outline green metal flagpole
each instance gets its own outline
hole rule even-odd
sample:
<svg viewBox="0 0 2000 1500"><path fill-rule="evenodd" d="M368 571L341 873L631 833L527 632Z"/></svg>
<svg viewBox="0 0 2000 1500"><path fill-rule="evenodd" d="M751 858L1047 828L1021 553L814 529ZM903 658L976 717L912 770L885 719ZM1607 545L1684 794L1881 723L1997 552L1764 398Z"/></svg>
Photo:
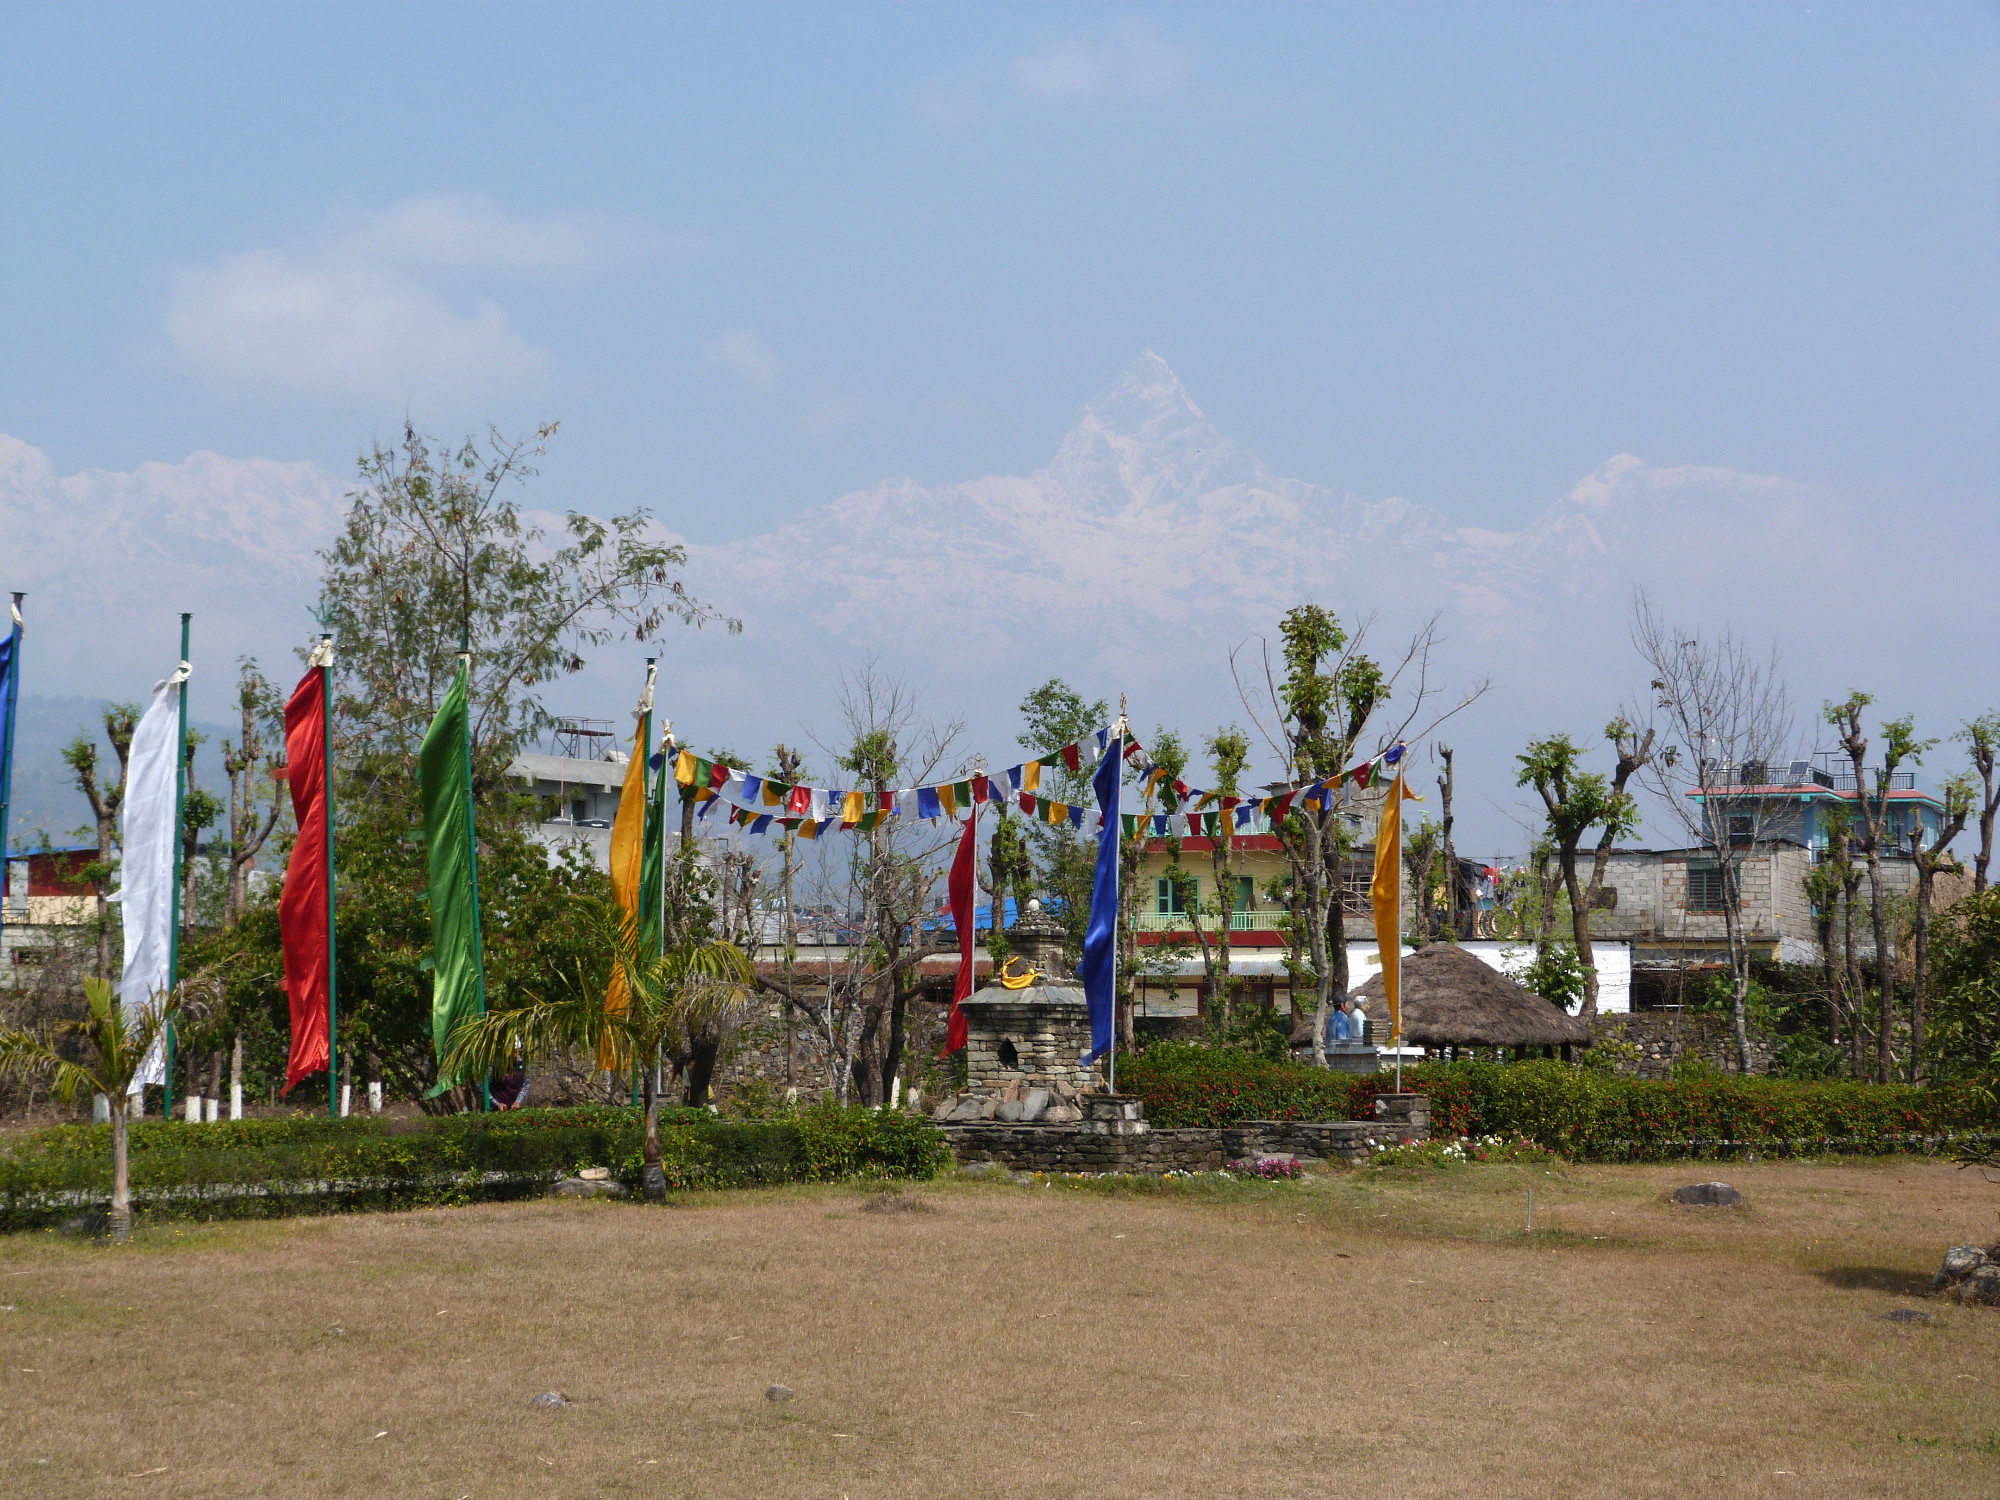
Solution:
<svg viewBox="0 0 2000 1500"><path fill-rule="evenodd" d="M479 904L479 884L474 817L473 773L470 743L470 649L461 649L461 671L465 676L467 706L464 751L466 779L467 829L467 851L470 870L474 936L475 971L477 980L478 1013L482 1018L486 1013L483 964L483 930ZM491 1071L481 1081L482 1112L491 1112ZM462 634L462 648L467 644Z"/></svg>
<svg viewBox="0 0 2000 1500"><path fill-rule="evenodd" d="M336 974L334 823L334 789L332 747L332 726L331 633L323 631L321 636L322 674L323 759L324 763L323 811L326 833L325 866L327 897L326 917L328 952L328 1040L329 1118L338 1118L337 1096L338 1066Z"/></svg>
<svg viewBox="0 0 2000 1500"><path fill-rule="evenodd" d="M4 740L0 740L0 889L4 889L7 867L7 847L14 737L18 712L18 691L24 630L20 609L24 593L17 591L12 594L10 619L7 623L11 642L6 690L6 727ZM0 934L5 931L5 901L0 899ZM25 889L20 894L24 905L27 898Z"/></svg>
<svg viewBox="0 0 2000 1500"><path fill-rule="evenodd" d="M177 985L180 939L186 755L186 717L187 683L184 675L178 689L178 724L175 745L175 814L173 828L168 980L169 995ZM171 1119L173 1108L173 1085L176 1045L175 1031L170 1021L165 1036L164 1118ZM189 659L191 613L182 613L179 663L186 665Z"/></svg>

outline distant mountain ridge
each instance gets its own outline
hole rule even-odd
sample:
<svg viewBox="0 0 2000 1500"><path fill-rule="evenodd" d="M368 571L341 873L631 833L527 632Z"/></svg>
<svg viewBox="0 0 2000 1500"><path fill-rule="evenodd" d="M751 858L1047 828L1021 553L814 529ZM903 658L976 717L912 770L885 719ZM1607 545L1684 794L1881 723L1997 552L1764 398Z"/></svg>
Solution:
<svg viewBox="0 0 2000 1500"><path fill-rule="evenodd" d="M1815 498L1803 485L1720 469L1659 469L1620 453L1521 531L1454 525L1429 507L1397 497L1370 502L1326 486L1274 476L1213 427L1163 359L1148 351L1098 400L1090 402L1047 466L1023 477L991 477L932 488L900 478L840 497L767 534L693 551L712 592L764 629L808 628L854 639L892 640L948 654L965 649L959 630L938 628L939 621L963 622L966 633L1035 631L1088 639L1113 658L1156 642L1162 628L1223 635L1270 627L1285 606L1309 597L1344 602L1346 607L1425 613L1434 608L1511 636L1533 631L1562 609L1624 597L1637 573L1667 572L1711 540L1700 532L1721 524L1751 539L1791 526Z"/></svg>

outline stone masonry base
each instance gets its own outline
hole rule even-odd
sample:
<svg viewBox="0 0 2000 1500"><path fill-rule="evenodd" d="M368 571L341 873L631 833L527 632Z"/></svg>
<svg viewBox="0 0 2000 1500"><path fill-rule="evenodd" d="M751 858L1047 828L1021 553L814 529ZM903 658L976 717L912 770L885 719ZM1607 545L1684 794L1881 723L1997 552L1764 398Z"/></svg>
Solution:
<svg viewBox="0 0 2000 1500"><path fill-rule="evenodd" d="M1145 1174L1219 1169L1229 1162L1271 1155L1291 1155L1308 1164L1365 1162L1378 1146L1401 1144L1428 1138L1427 1114L1411 1117L1331 1122L1254 1121L1219 1129L1151 1129L1133 1133L1107 1133L1089 1123L1044 1125L985 1122L941 1125L959 1165L990 1161L1020 1171Z"/></svg>

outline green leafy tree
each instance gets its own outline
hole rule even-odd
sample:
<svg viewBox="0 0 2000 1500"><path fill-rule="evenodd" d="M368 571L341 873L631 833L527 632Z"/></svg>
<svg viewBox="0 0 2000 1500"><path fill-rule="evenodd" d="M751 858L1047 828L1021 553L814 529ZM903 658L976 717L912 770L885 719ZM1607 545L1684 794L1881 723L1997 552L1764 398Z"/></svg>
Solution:
<svg viewBox="0 0 2000 1500"><path fill-rule="evenodd" d="M1516 785L1533 787L1544 803L1547 836L1570 904L1575 955L1585 974L1581 1013L1586 1019L1596 1015L1598 986L1589 926L1590 901L1579 875L1579 850L1591 827L1601 827L1599 867L1593 884L1600 884L1612 844L1639 826L1638 804L1623 786L1643 758L1624 750L1633 733L1622 719L1608 726L1606 737L1620 744L1619 771L1615 782L1601 773L1582 770L1582 750L1565 733L1534 742L1517 759L1520 769Z"/></svg>
<svg viewBox="0 0 2000 1500"><path fill-rule="evenodd" d="M2000 887L1990 887L1955 903L1939 917L1932 953L1933 1002L1926 1041L1929 1076L1937 1083L1973 1078L2000 1087Z"/></svg>
<svg viewBox="0 0 2000 1500"><path fill-rule="evenodd" d="M1279 718L1279 743L1289 784L1300 785L1344 770L1378 705L1389 697L1390 679L1374 659L1364 654L1334 613L1318 605L1299 605L1283 615L1279 630L1285 671L1274 692ZM1325 1032L1334 994L1347 992L1349 979L1341 894L1341 869L1351 846L1346 827L1331 799L1323 808L1296 808L1273 829L1287 855L1305 922L1307 962L1314 996L1313 1041L1316 1062L1325 1066ZM1291 994L1298 995L1300 976L1295 976Z"/></svg>
<svg viewBox="0 0 2000 1500"><path fill-rule="evenodd" d="M1041 821L1030 821L1026 834L1040 887L1052 899L1053 913L1065 928L1071 961L1079 957L1089 917L1095 855L1090 839L1067 824L1053 826ZM1095 732L1110 718L1105 700L1087 700L1061 678L1052 678L1026 695L1018 708L1025 726L1017 742L1032 753L1045 754ZM1040 795L1073 805L1094 806L1090 785L1091 765L1072 775L1057 759L1042 762Z"/></svg>
<svg viewBox="0 0 2000 1500"><path fill-rule="evenodd" d="M636 922L604 903L594 903L588 920L625 982L627 1003L620 1014L606 1013L607 977L583 968L565 977L565 993L514 1008L491 1012L455 1031L447 1067L472 1077L507 1070L516 1058L532 1061L572 1053L595 1055L602 1040L614 1056L647 1060L659 1055L687 1034L743 1007L755 976L750 961L735 945L725 942L670 941L663 953L649 952ZM653 1069L641 1065L645 1125L643 1155L646 1196L657 1200L666 1194L658 1127L659 1098Z"/></svg>
<svg viewBox="0 0 2000 1500"><path fill-rule="evenodd" d="M685 549L661 542L642 508L606 520L571 512L555 537L524 521L515 497L556 428L550 424L517 441L498 436L446 449L407 425L400 443L365 453L341 533L322 557L321 617L334 639L337 931L343 1041L372 1049L388 1080L420 1095L437 1074L428 1039L430 977L420 963L430 944L424 851L404 837L419 820L415 756L443 695L467 655L487 1001L490 1011L544 1001L557 974L568 975L590 949L589 936L561 915L572 897L598 891L602 877L573 863L557 862L526 832L539 810L508 778L514 754L549 721L541 697L548 686L584 668L586 652L621 637L649 641L671 621L697 625L721 619L689 592L682 579Z"/></svg>

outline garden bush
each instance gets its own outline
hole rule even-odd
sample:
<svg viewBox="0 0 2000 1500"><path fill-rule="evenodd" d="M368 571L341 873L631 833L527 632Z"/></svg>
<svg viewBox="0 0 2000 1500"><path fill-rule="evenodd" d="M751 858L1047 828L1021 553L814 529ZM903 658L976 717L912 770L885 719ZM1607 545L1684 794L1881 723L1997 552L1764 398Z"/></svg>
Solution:
<svg viewBox="0 0 2000 1500"><path fill-rule="evenodd" d="M603 1166L636 1191L640 1175L644 1116L637 1109L587 1106L420 1120L307 1118L199 1124L150 1119L131 1127L131 1189L142 1216L250 1217L361 1208L389 1208L529 1196L585 1166ZM919 1118L889 1112L825 1107L755 1121L723 1120L704 1110L663 1110L660 1125L664 1172L672 1189L716 1188L861 1177L926 1178L949 1164L943 1136ZM33 1228L101 1207L110 1190L110 1126L67 1125L26 1133L0 1144L0 1230Z"/></svg>
<svg viewBox="0 0 2000 1500"><path fill-rule="evenodd" d="M1716 1076L1665 1081L1636 1080L1551 1061L1515 1063L1428 1063L1404 1073L1404 1089L1429 1095L1434 1136L1520 1136L1573 1159L1634 1160L1745 1153L1790 1154L1932 1150L1957 1140L1992 1134L1999 1123L1992 1099L1967 1084L1920 1088L1836 1081ZM1162 1044L1120 1063L1120 1087L1142 1098L1154 1127L1221 1127L1248 1120L1328 1120L1373 1118L1375 1097L1394 1089L1393 1073L1352 1075L1196 1046Z"/></svg>

